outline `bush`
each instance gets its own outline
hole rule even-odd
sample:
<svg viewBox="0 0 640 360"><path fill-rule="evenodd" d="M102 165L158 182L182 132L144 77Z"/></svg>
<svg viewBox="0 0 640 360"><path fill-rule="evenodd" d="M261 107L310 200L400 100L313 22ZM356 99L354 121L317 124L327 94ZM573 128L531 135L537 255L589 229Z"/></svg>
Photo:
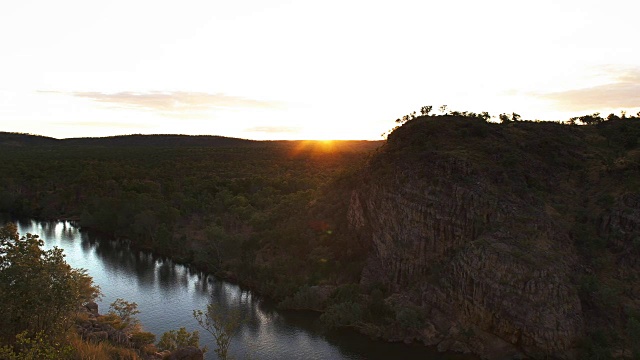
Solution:
<svg viewBox="0 0 640 360"><path fill-rule="evenodd" d="M403 328L413 330L420 329L424 323L424 319L421 313L416 310L416 309L408 307L402 307L396 310L396 320Z"/></svg>
<svg viewBox="0 0 640 360"><path fill-rule="evenodd" d="M346 302L350 302L354 303L359 302L360 298L360 286L356 284L348 284L339 287L335 290L330 299L330 303L337 304Z"/></svg>
<svg viewBox="0 0 640 360"><path fill-rule="evenodd" d="M330 306L320 317L321 322L326 326L330 328L334 328L348 326L353 326L358 324L362 320L363 312L361 305L353 302L345 302Z"/></svg>
<svg viewBox="0 0 640 360"><path fill-rule="evenodd" d="M115 322L111 325L115 328L127 332L134 332L140 329L140 325L139 321L135 316L140 312L137 308L137 303L133 302L131 303L120 298L119 298L114 301L110 306L108 314L115 316L120 320Z"/></svg>
<svg viewBox="0 0 640 360"><path fill-rule="evenodd" d="M279 304L279 307L285 309L321 309L324 305L321 297L317 296L316 292L312 288L308 286L302 286L292 297L288 297Z"/></svg>
<svg viewBox="0 0 640 360"><path fill-rule="evenodd" d="M135 332L131 334L131 338L130 338L135 348L141 348L144 346L155 342L155 334L148 332Z"/></svg>
<svg viewBox="0 0 640 360"><path fill-rule="evenodd" d="M71 359L72 349L69 345L64 345L54 341L42 331L33 336L29 337L26 330L16 336L16 341L13 347L8 346L0 347L0 359L7 360L48 360Z"/></svg>
<svg viewBox="0 0 640 360"><path fill-rule="evenodd" d="M163 334L160 340L157 345L158 349L162 351L167 350L173 351L184 347L191 346L199 348L199 332L196 330L191 333L187 331L185 327L182 327L178 330L172 330Z"/></svg>

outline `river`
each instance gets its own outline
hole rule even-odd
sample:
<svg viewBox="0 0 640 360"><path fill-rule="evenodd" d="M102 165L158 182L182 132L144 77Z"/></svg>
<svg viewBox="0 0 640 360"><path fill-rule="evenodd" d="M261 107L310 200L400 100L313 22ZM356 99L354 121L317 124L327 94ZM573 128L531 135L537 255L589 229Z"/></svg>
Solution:
<svg viewBox="0 0 640 360"><path fill-rule="evenodd" d="M375 341L349 330L325 331L320 324L317 314L307 312L281 311L268 301L239 286L148 253L131 250L125 243L99 238L86 232L82 232L70 222L44 222L29 220L16 222L21 236L27 233L38 234L44 241L47 249L55 246L64 249L66 260L72 267L86 269L104 294L99 304L101 313L107 313L109 304L118 298L137 303L141 314L137 315L146 330L156 334L157 341L164 332L185 326L188 331L200 330L201 344L210 347L205 359L215 359L215 344L211 336L198 326L192 315L194 309L205 309L210 302L217 302L222 309L238 309L247 320L232 341L229 353L236 359L470 359L466 356L443 354L423 346Z"/></svg>

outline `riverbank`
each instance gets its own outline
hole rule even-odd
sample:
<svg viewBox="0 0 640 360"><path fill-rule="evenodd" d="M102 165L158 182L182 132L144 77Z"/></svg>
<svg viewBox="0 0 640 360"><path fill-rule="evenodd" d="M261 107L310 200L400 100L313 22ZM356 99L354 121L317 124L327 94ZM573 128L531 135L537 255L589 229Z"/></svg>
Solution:
<svg viewBox="0 0 640 360"><path fill-rule="evenodd" d="M155 345L156 336L151 333L140 331L135 332L122 330L127 328L123 325L124 319L114 314L100 314L98 304L94 302L88 302L78 313L75 328L77 333L86 344L76 344L76 351L82 354L81 359L98 357L102 354L114 358L126 357L126 353L131 350L143 360L179 359L204 360L204 352L200 348L192 346L186 346L171 350L159 350Z"/></svg>

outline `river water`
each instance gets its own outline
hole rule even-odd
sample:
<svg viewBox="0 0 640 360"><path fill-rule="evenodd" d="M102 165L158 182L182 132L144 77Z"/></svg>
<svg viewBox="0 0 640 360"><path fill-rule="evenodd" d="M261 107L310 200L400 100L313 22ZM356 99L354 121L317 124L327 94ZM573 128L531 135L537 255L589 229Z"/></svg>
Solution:
<svg viewBox="0 0 640 360"><path fill-rule="evenodd" d="M104 294L99 304L101 313L107 313L109 304L118 298L137 303L141 314L137 315L146 330L155 333L158 341L162 333L185 326L188 331L200 330L201 345L207 345L210 350L206 354L206 359L216 359L213 338L198 326L192 315L194 309L206 309L207 303L216 302L223 309L239 309L246 321L231 342L230 353L235 359L461 359L470 359L466 356L443 354L422 346L375 341L349 330L327 331L321 327L317 314L305 312L279 311L269 302L236 285L148 253L132 250L121 242L98 238L77 228L68 222L42 222L30 220L16 222L21 235L28 233L37 234L45 241L45 248L58 247L64 249L66 260L72 267L86 269Z"/></svg>

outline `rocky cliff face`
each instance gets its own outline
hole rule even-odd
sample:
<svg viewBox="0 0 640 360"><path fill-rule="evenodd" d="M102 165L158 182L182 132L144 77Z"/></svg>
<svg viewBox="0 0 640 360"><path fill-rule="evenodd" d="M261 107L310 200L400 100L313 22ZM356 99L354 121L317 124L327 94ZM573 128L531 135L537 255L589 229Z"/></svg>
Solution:
<svg viewBox="0 0 640 360"><path fill-rule="evenodd" d="M476 353L488 358L510 358L514 356L576 358L578 343L589 330L580 295L580 277L590 271L575 243L566 212L585 195L566 184L544 184L572 171L540 156L524 155L512 171L503 165L495 166L505 157L485 148L471 154L474 144L461 146L431 141L428 147L408 147L391 138L382 154L377 155L361 175L360 186L352 192L348 216L350 226L360 239L373 245L360 281L364 287L381 282L397 297L420 308L428 315L421 331L407 335L412 339L441 349ZM618 197L617 205L602 213L600 224L600 235L616 239L610 244L626 250L627 255L620 255L620 261L635 262L633 244L640 243L640 203L638 194L626 194ZM490 140L483 136L477 144L490 145Z"/></svg>

